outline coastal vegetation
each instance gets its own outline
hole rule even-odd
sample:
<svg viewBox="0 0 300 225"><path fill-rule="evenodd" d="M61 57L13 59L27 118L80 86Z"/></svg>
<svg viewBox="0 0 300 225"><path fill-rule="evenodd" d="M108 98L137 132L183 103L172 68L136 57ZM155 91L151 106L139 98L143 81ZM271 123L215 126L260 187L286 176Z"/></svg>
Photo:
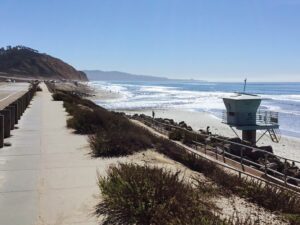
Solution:
<svg viewBox="0 0 300 225"><path fill-rule="evenodd" d="M60 92L53 95L53 99L63 101L67 112L71 115L67 123L69 127L82 134L89 134L89 140L93 157L104 157L123 156L147 149L152 148L161 153L193 170L203 174L218 186L218 193L228 196L235 194L274 212L284 213L292 224L299 224L300 206L300 199L296 195L289 191L247 178L239 177L233 174L228 173L207 159L196 156L189 153L182 147L168 139L156 136L148 130L134 123L122 114L109 111L95 104L91 101L84 99L72 94ZM124 214L130 209L125 207L116 209L116 198L125 202L131 199L124 200L126 191L127 180L126 173L130 174L135 174L139 179L147 179L142 175L146 172L141 168L132 165L126 166L122 165L114 169L110 169L108 178L99 178L99 185L102 192L107 194L107 199L106 203L107 210L99 203L97 212L111 215L122 215L120 214L113 214L115 210L124 210ZM135 216L138 210L146 210L143 208L135 208L133 205L131 209ZM151 182L150 180L144 181L137 180L136 182ZM137 216L132 218L138 224ZM111 200L109 196L113 197L113 193L117 194ZM134 199L134 201L142 201L143 199ZM162 171L156 173L157 178ZM112 216L108 221L116 219ZM125 177L122 178L123 172ZM179 134L174 134L175 137ZM184 198L189 198L189 195ZM119 204L123 203L120 200ZM131 173L130 170L135 171Z"/></svg>
<svg viewBox="0 0 300 225"><path fill-rule="evenodd" d="M130 122L129 119L122 115L117 113L111 112L97 105L90 101L71 94L63 93L57 93L53 95L53 99L59 101L64 101L64 106L69 114L73 116L67 120L67 126L75 130L76 133L89 135L89 141L92 151L92 155L95 157L108 157L129 155L139 151L154 147L153 143L155 138L150 132L143 128Z"/></svg>
<svg viewBox="0 0 300 225"><path fill-rule="evenodd" d="M167 140L162 140L158 146L157 150L172 159L181 163L192 170L202 173L216 183L220 189L220 193L227 195L234 194L246 198L251 201L270 210L288 213L300 214L300 199L296 196L288 191L268 185L248 178L242 178L226 172L215 164L207 160L188 153L182 148L174 143Z"/></svg>
<svg viewBox="0 0 300 225"><path fill-rule="evenodd" d="M131 164L119 164L118 166L110 167L106 177L99 177L98 183L104 199L96 206L96 215L106 215L105 224L122 224L126 225L135 224L152 225L169 224L185 224L196 225L201 224L205 225L208 224L215 225L228 224L221 220L213 211L217 209L198 189L194 188L179 177L179 173L172 173L163 169L154 167Z"/></svg>

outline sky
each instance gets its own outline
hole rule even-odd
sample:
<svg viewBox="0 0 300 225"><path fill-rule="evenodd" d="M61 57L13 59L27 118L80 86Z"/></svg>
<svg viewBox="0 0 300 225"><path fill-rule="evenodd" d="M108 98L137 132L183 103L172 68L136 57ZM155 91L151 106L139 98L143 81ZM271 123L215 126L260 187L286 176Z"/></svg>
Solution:
<svg viewBox="0 0 300 225"><path fill-rule="evenodd" d="M212 81L242 81L246 76L249 81L284 81L293 82L300 81L300 0L25 0L0 0L0 46L15 45L24 45L62 59L79 70L90 69L97 69L111 71L120 71L138 74L161 76L172 78L198 79Z"/></svg>

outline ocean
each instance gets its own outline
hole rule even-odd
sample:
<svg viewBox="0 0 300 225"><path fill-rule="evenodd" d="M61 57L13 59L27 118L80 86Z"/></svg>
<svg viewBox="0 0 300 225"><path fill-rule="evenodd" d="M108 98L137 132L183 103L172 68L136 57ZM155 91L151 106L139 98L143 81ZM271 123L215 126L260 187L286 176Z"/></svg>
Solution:
<svg viewBox="0 0 300 225"><path fill-rule="evenodd" d="M205 111L221 119L222 113L225 108L221 97L230 96L234 92L239 92L243 91L243 83L200 82L198 81L181 81L147 82L109 82L93 81L89 84L96 88L99 88L118 93L120 93L120 98L108 100L97 100L96 102L106 108L113 110L129 110L152 109L178 109L190 111ZM280 130L283 135L300 138L300 83L247 83L246 92L256 94L268 99L262 101L261 109L274 111L279 113Z"/></svg>

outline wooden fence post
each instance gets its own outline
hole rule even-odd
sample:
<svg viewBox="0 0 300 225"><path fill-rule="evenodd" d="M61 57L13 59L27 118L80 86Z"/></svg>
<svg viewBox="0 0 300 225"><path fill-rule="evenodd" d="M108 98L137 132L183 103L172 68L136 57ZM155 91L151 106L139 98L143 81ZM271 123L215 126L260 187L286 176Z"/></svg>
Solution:
<svg viewBox="0 0 300 225"><path fill-rule="evenodd" d="M284 169L284 181L286 187L287 185L287 161L285 158Z"/></svg>
<svg viewBox="0 0 300 225"><path fill-rule="evenodd" d="M265 172L264 170L266 176L267 174L267 164L268 154L265 154L265 163L264 161L265 165Z"/></svg>
<svg viewBox="0 0 300 225"><path fill-rule="evenodd" d="M243 159L244 151L244 147L242 147L241 150L241 160L240 161L243 172L245 169L244 168Z"/></svg>
<svg viewBox="0 0 300 225"><path fill-rule="evenodd" d="M0 115L0 147L1 149L4 145L4 116L2 115Z"/></svg>

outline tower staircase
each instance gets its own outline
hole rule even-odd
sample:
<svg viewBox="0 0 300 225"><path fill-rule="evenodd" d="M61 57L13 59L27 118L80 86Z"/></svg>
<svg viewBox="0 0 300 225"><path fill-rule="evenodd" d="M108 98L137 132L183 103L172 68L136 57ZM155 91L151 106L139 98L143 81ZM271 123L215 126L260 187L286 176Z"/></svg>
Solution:
<svg viewBox="0 0 300 225"><path fill-rule="evenodd" d="M272 141L276 143L279 143L281 137L280 130L278 129L268 129L268 132Z"/></svg>

